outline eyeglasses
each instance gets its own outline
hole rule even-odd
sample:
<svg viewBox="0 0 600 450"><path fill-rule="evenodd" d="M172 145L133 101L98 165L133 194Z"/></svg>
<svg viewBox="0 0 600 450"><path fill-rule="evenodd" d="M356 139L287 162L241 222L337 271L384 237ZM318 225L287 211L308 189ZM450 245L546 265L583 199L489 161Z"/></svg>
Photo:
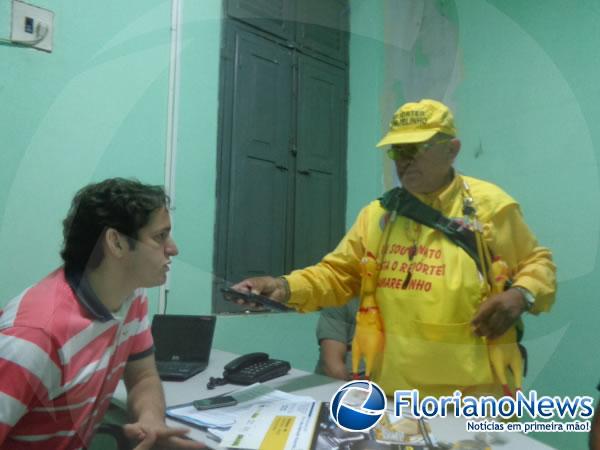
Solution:
<svg viewBox="0 0 600 450"><path fill-rule="evenodd" d="M449 142L453 139L443 139L438 141L413 144L408 144L394 145L387 150L387 154L389 158L393 160L408 159L414 159L420 154L430 149L439 144Z"/></svg>

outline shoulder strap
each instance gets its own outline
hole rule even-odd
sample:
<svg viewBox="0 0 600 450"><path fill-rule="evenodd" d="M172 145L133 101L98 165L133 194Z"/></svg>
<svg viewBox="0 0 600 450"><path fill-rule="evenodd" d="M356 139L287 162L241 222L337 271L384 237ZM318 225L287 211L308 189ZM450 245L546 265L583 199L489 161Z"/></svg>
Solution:
<svg viewBox="0 0 600 450"><path fill-rule="evenodd" d="M476 247L475 235L473 231L463 226L460 221L450 219L443 215L438 211L422 202L408 191L399 187L397 187L385 193L379 200L382 207L389 211L396 211L398 215L406 217L441 232L452 242L464 250L475 262L479 270L483 270L481 264Z"/></svg>

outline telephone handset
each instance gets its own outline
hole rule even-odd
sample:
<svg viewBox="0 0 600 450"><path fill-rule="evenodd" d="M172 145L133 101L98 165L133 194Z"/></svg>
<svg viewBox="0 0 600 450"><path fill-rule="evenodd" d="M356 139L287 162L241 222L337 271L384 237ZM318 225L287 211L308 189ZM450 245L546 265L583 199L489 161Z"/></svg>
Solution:
<svg viewBox="0 0 600 450"><path fill-rule="evenodd" d="M232 383L248 385L258 382L263 382L286 374L291 368L289 363L282 360L270 359L266 353L259 352L243 355L233 360L224 367L223 378Z"/></svg>

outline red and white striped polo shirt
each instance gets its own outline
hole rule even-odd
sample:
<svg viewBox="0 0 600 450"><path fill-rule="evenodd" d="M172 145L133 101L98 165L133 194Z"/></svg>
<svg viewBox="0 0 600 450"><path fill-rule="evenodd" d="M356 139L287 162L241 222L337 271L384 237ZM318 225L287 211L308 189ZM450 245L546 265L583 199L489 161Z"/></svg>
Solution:
<svg viewBox="0 0 600 450"><path fill-rule="evenodd" d="M107 408L127 361L150 355L154 349L147 316L147 300L141 289L127 300L119 312L112 314L102 305L86 282L71 277L67 280L63 269L58 269L7 304L0 314L0 447L5 450L14 449L24 450L33 449L76 450L87 445Z"/></svg>

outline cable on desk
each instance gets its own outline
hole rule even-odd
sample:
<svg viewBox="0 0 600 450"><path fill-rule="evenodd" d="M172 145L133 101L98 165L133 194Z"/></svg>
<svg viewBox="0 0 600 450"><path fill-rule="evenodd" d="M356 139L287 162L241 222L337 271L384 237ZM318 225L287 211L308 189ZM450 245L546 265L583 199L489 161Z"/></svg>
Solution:
<svg viewBox="0 0 600 450"><path fill-rule="evenodd" d="M207 385L207 389L211 390L218 386L221 386L229 383L225 378L220 378L210 377L208 382Z"/></svg>

